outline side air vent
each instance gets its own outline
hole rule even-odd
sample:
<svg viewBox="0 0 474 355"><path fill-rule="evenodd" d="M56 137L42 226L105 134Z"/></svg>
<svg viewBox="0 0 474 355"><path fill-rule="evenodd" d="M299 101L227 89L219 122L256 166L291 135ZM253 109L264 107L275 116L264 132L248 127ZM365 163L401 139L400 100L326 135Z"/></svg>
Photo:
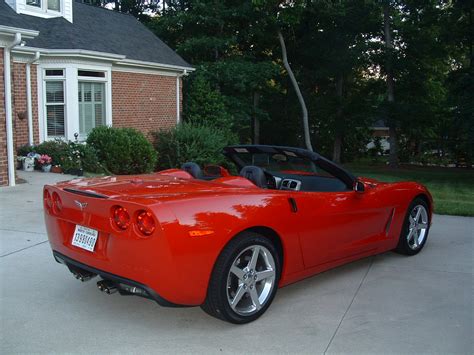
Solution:
<svg viewBox="0 0 474 355"><path fill-rule="evenodd" d="M63 190L67 192L73 193L79 195L95 198L109 199L108 198L110 197L100 194L96 193L92 191L88 191L78 190L70 188L64 188Z"/></svg>
<svg viewBox="0 0 474 355"><path fill-rule="evenodd" d="M280 190L290 190L299 191L301 187L301 181L297 180L289 179L284 179L281 184Z"/></svg>

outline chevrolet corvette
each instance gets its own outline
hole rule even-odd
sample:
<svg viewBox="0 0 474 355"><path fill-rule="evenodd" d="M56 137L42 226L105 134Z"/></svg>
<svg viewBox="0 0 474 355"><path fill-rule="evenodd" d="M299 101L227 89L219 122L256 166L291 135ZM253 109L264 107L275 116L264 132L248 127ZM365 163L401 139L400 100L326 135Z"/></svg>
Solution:
<svg viewBox="0 0 474 355"><path fill-rule="evenodd" d="M415 182L386 183L353 175L345 169L316 153L297 148L259 145L226 146L223 153L240 174L232 174L223 166L199 166L192 162L186 163L179 169L170 169L147 175L82 178L45 186L43 192L45 222L54 259L68 268L77 279L86 281L98 276L97 286L102 292L145 297L165 306L199 306L210 315L232 323L241 324L254 321L268 309L279 288L351 261L392 250L405 255L416 255L426 243L432 218L433 201L428 189Z"/></svg>

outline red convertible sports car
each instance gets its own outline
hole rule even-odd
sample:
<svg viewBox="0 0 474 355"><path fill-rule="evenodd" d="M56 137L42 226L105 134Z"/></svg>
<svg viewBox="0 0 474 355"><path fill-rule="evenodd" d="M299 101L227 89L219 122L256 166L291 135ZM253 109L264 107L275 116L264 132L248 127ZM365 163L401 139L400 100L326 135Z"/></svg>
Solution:
<svg viewBox="0 0 474 355"><path fill-rule="evenodd" d="M233 176L222 166L208 166L202 169L195 163L185 163L181 169L171 169L148 175L83 178L44 187L44 206L46 227L55 259L68 267L76 278L83 282L99 275L98 288L107 293L132 294L152 299L164 306L199 306L210 315L234 323L247 323L261 316L271 304L278 288L342 264L390 250L409 255L417 254L427 241L433 206L432 198L426 187L414 182L385 183L365 178L357 178L344 169L316 153L297 148L257 145L228 146L223 153L240 171L239 176Z"/></svg>

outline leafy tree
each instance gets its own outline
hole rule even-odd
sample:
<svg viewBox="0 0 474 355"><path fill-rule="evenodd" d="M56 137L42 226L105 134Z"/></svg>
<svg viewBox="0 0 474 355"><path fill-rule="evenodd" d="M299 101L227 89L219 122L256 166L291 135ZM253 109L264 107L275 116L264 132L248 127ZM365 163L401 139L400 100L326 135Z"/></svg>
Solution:
<svg viewBox="0 0 474 355"><path fill-rule="evenodd" d="M297 1L289 0L166 0L153 9L148 6L159 3L125 0L116 0L116 10L132 13L143 21L161 38L198 69L186 80L184 116L186 121L231 129L237 133L241 142L308 146L309 139L316 149L338 161L349 160L364 152L370 133L369 126L382 118L390 127L392 153L389 158L394 167L401 161L415 159L424 152L439 151L440 155L453 156L468 163L472 161L474 145L472 47L472 0L447 1L443 0L346 0L334 1L312 0ZM301 113L301 97L307 109L307 129ZM287 63L283 60L278 33L285 43ZM157 15L150 19L145 15L151 8ZM301 95L294 90L296 82ZM291 68L294 81L288 74Z"/></svg>
<svg viewBox="0 0 474 355"><path fill-rule="evenodd" d="M190 80L188 87L189 92L186 98L186 103L184 113L188 121L198 124L203 124L208 126L212 126L223 129L231 129L233 124L231 115L228 111L221 93L211 86L205 75L205 69L201 69L196 72Z"/></svg>
<svg viewBox="0 0 474 355"><path fill-rule="evenodd" d="M259 22L262 15L254 9L250 2L201 0L192 2L184 11L179 7L171 7L159 17L152 20L149 26L157 35L164 39L173 47L187 60L197 66L200 72L199 79L201 87L207 86L213 91L212 95L216 97L216 92L222 97L225 107L225 111L232 116L233 127L239 134L242 141L247 141L259 121L268 117L267 112L259 106L259 97L269 91L273 90L271 81L279 72L268 53L265 53L266 47L252 41L252 39L261 39L261 26ZM185 119L192 118L187 116L192 110L185 109ZM254 139L258 140L259 132L254 132ZM193 103L198 101L193 99L185 102ZM192 85L194 79L188 82ZM204 85L203 80L209 81Z"/></svg>

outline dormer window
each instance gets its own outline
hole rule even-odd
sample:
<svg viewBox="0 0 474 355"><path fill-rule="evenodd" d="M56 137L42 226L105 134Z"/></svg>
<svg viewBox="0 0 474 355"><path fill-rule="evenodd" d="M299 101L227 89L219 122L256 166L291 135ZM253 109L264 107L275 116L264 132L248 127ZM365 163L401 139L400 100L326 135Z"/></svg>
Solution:
<svg viewBox="0 0 474 355"><path fill-rule="evenodd" d="M6 0L6 3L19 14L24 14L26 15L44 18L53 18L62 17L72 23L73 21L73 2L76 0Z"/></svg>
<svg viewBox="0 0 474 355"><path fill-rule="evenodd" d="M57 12L61 11L60 6L60 0L48 0L47 2L47 6L48 10L59 11Z"/></svg>
<svg viewBox="0 0 474 355"><path fill-rule="evenodd" d="M61 0L26 0L26 5L41 9L44 11L53 11L60 12L61 10L61 6L60 4Z"/></svg>
<svg viewBox="0 0 474 355"><path fill-rule="evenodd" d="M26 3L27 5L32 6L38 7L41 8L41 0L27 0Z"/></svg>

